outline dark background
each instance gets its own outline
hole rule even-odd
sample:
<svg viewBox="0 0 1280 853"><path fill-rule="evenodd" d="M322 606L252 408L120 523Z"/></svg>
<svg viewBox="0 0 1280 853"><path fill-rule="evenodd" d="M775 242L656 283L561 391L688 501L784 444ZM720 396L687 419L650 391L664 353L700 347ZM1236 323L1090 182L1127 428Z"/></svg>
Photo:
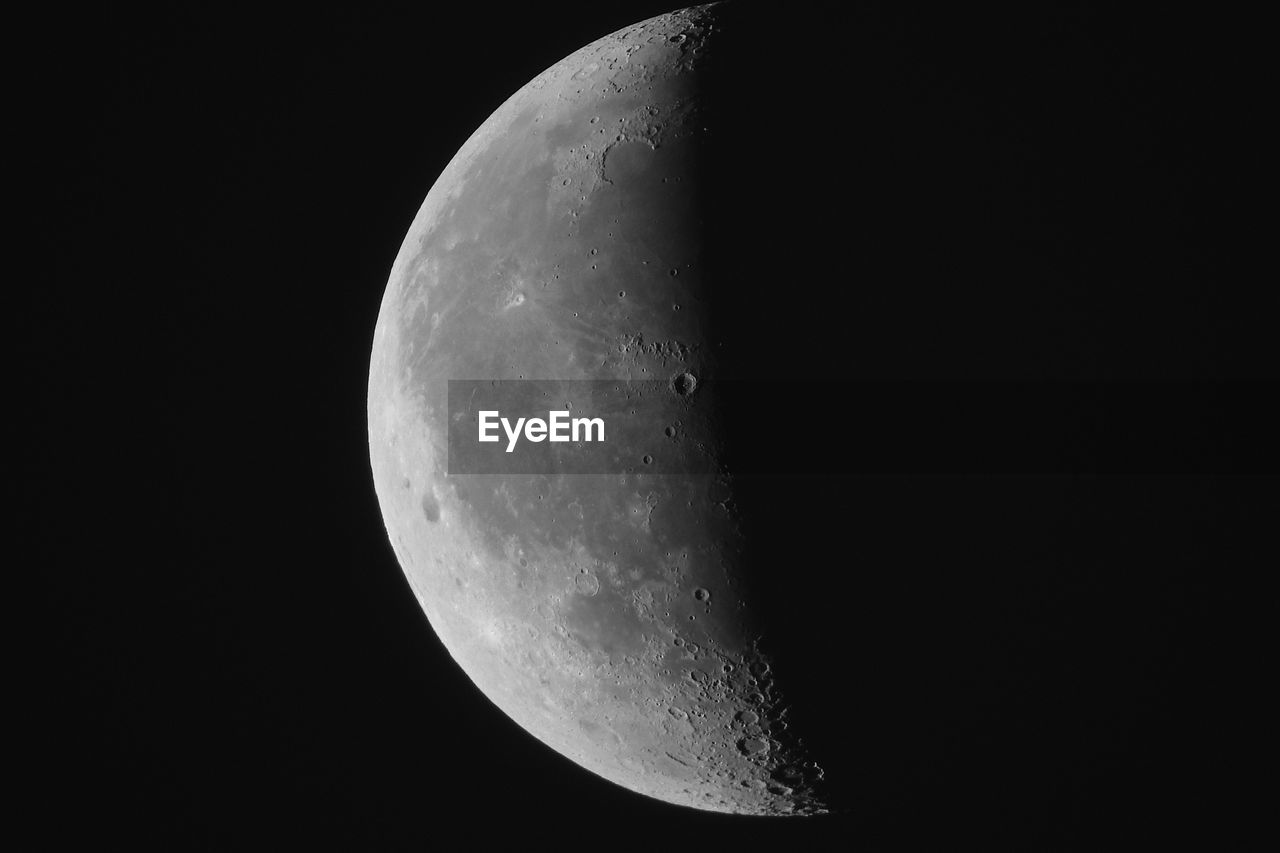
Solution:
<svg viewBox="0 0 1280 853"><path fill-rule="evenodd" d="M991 497L1008 524L909 485L760 479L745 511L783 532L810 524L808 575L775 580L798 630L832 638L802 658L831 730L870 744L860 788L867 812L805 821L737 819L665 806L596 779L517 729L475 689L433 636L389 549L368 470L364 404L371 335L392 259L426 191L455 151L500 102L551 63L601 35L669 8L647 3L558 3L266 14L220 10L29 18L16 24L15 168L36 190L26 207L38 272L18 287L19 420L36 434L18 455L19 525L49 606L21 649L36 678L22 739L37 756L25 787L48 847L76 838L129 847L410 849L439 844L821 846L895 850L1001 842L1023 849L1104 848L1182 839L1231 840L1261 804L1243 780L1254 745L1246 686L1256 679L1242 611L1274 553L1265 531L1276 471L1260 420L1276 373L1258 192L1261 114L1250 22L1212 13L1117 16L1082 4L950 12L891 4L785 4L740 45L758 58L753 74L720 83L755 147L725 150L718 194L751 213L707 244L737 264L741 311L722 330L740 372L777 383L776 411L857 401L847 388L798 394L802 378L985 380L982 392L939 392L1017 409L996 380L1111 382L1105 395L1149 429L1173 400L1188 409L1172 439L1079 441L1066 469L1116 473L1132 449L1165 478L1072 486L1072 508L1045 521L1034 501ZM1050 556L1033 583L975 562L949 572L946 542ZM895 389L899 421L917 431L885 446L892 459L911 460L929 404ZM904 572L858 573L832 529L860 538L861 555L892 555ZM936 724L966 688L985 697L955 726ZM906 618L932 629L888 644ZM1040 390L1041 406L1091 396ZM1114 382L1145 383L1131 399Z"/></svg>

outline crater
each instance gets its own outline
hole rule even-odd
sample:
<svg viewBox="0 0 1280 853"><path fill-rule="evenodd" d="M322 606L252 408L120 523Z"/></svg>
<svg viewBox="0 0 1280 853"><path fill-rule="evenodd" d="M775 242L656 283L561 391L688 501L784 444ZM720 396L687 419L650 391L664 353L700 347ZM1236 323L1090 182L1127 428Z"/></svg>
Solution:
<svg viewBox="0 0 1280 853"><path fill-rule="evenodd" d="M423 513L428 522L435 523L439 521L440 515L440 505L432 492L427 492L422 499L422 507Z"/></svg>
<svg viewBox="0 0 1280 853"><path fill-rule="evenodd" d="M642 177L648 169L653 158L653 150L647 143L636 141L620 141L607 147L604 158L604 179L615 184L636 180Z"/></svg>
<svg viewBox="0 0 1280 853"><path fill-rule="evenodd" d="M589 596L593 596L597 594L600 586L599 581L595 575L585 571L578 574L575 578L575 586L580 593Z"/></svg>

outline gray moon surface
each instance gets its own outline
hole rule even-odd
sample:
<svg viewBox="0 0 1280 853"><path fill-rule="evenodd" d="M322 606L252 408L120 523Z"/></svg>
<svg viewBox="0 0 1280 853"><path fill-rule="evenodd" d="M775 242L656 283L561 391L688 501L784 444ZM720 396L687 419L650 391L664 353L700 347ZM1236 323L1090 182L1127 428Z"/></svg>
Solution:
<svg viewBox="0 0 1280 853"><path fill-rule="evenodd" d="M823 813L822 768L791 729L770 662L759 646L749 594L739 581L744 535L725 506L729 485L714 477L624 474L581 476L449 476L447 472L447 380L452 379L658 379L706 371L710 358L696 203L703 108L697 75L717 47L716 9L711 5L663 15L608 35L567 57L516 92L469 138L431 188L395 260L377 321L369 376L368 417L371 464L382 514L399 563L440 640L478 688L515 722L552 748L607 780L670 803L729 813L775 815ZM653 442L698 440L695 427L671 435L655 422ZM714 455L714 440L698 445Z"/></svg>

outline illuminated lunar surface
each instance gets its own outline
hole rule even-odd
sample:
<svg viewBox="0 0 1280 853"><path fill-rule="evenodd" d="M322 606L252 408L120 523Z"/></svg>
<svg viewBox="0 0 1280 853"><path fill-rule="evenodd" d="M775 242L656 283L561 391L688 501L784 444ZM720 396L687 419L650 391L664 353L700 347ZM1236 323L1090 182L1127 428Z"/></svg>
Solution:
<svg viewBox="0 0 1280 853"><path fill-rule="evenodd" d="M388 533L403 570L441 641L477 686L520 726L578 764L628 789L676 804L743 814L810 814L823 812L822 769L788 728L775 677L758 647L754 607L738 577L744 538L727 506L729 487L715 477L620 475L471 477L446 475L447 380L452 378L661 379L686 373L701 376L710 359L697 201L703 106L699 76L719 37L715 7L700 7L654 18L600 39L547 70L506 101L468 140L432 187L399 250L381 306L372 354L368 406L372 470ZM654 442L689 441L714 458L717 438L693 421L679 432L653 423Z"/></svg>

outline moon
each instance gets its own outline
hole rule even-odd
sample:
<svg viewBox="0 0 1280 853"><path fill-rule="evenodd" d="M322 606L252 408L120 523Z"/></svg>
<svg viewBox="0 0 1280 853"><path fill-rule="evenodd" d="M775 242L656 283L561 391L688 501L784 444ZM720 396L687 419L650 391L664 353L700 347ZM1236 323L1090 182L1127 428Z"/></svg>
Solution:
<svg viewBox="0 0 1280 853"><path fill-rule="evenodd" d="M370 458L380 506L398 561L439 639L482 692L522 728L585 768L633 791L674 804L743 815L804 815L824 812L823 768L788 724L786 708L741 575L745 537L730 508L731 483L713 476L449 476L447 464L447 383L449 379L670 379L685 394L716 365L709 337L709 286L701 242L700 170L710 134L702 76L715 65L721 10L707 5L656 17L594 41L538 76L504 102L465 143L431 188L394 261L376 325L368 390ZM717 445L705 426L654 423L653 442L694 442L713 458Z"/></svg>

